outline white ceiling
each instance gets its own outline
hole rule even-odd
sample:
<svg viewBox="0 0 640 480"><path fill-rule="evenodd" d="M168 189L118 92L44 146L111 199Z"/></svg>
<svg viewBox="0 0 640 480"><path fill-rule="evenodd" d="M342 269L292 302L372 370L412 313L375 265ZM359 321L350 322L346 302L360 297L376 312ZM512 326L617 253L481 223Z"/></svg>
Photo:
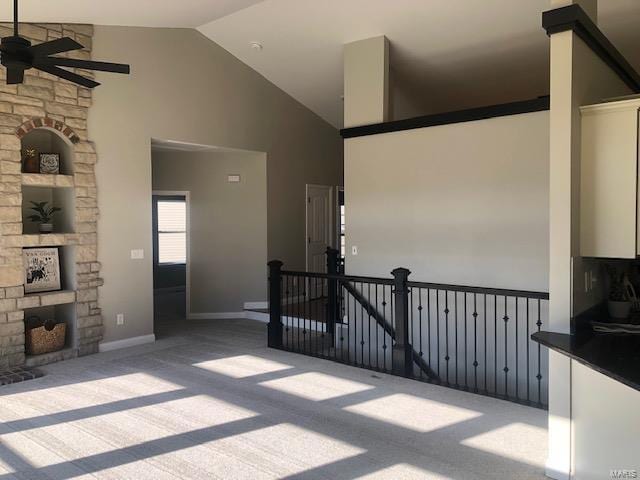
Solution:
<svg viewBox="0 0 640 480"><path fill-rule="evenodd" d="M342 125L342 47L345 43L384 34L390 39L392 74L416 108L403 110L413 115L431 113L531 98L548 93L548 39L541 26L541 12L550 8L550 0L268 0L200 27L200 31L335 126ZM605 31L613 25L612 39L623 39L628 51L637 52L640 38L640 0L600 0L601 25ZM259 41L264 47L262 51L253 51L249 45L250 41Z"/></svg>
<svg viewBox="0 0 640 480"><path fill-rule="evenodd" d="M530 98L548 93L548 40L541 26L541 12L549 8L549 0L181 0L21 0L22 20L36 22L57 21L102 24L181 27L197 27L200 31L333 125L339 127L342 122L342 46L348 42L384 34L391 41L391 60L393 76L406 97L403 103L414 107L401 109L408 114L430 113ZM600 27L640 71L640 0L600 0ZM10 0L1 0L0 19L11 19ZM264 47L260 52L249 48L252 41L259 41Z"/></svg>
<svg viewBox="0 0 640 480"><path fill-rule="evenodd" d="M196 27L255 4L263 0L66 0L19 0L20 21L42 23L51 22L158 27ZM1 0L0 13L0 20L9 21L13 18L13 3L9 0Z"/></svg>

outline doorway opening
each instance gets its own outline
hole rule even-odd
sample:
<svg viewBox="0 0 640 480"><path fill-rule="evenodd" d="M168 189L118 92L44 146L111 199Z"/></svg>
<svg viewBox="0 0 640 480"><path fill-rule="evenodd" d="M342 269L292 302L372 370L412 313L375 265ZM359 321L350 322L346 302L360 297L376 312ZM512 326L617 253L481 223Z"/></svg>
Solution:
<svg viewBox="0 0 640 480"><path fill-rule="evenodd" d="M156 324L166 324L186 317L189 292L188 286L189 254L189 231L190 191L154 191L152 205L153 235L153 273L154 295L154 320Z"/></svg>
<svg viewBox="0 0 640 480"><path fill-rule="evenodd" d="M188 329L187 322L222 319L245 318L248 308L267 308L267 282L265 266L267 262L267 196L266 153L153 139L151 145L153 206L154 278L154 308L155 333L158 338L179 335Z"/></svg>

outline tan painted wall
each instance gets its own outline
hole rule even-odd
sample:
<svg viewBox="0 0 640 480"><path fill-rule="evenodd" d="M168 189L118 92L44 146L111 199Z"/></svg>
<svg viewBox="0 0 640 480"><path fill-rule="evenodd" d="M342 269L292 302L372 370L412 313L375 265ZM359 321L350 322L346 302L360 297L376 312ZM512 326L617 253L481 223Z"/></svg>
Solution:
<svg viewBox="0 0 640 480"><path fill-rule="evenodd" d="M388 277L393 267L404 266L412 271L411 279L432 282L546 291L548 286L548 112L527 114L350 139L345 142L345 187L346 197L347 267L349 273ZM359 247L358 256L350 255L353 244Z"/></svg>
<svg viewBox="0 0 640 480"><path fill-rule="evenodd" d="M132 65L132 76L100 74L97 79L104 84L95 91L95 104L89 120L100 157L97 173L100 201L99 258L104 267L105 285L100 292L105 321L105 340L109 341L149 334L152 330L151 185L151 137L266 152L268 188L268 257L281 259L291 268L304 268L305 208L305 183L341 184L341 142L336 130L234 57L195 31L182 29L157 29L97 26L95 30L94 55L96 59L126 62ZM131 261L130 249L145 248L144 261ZM126 314L125 326L116 327L114 315L121 312Z"/></svg>
<svg viewBox="0 0 640 480"><path fill-rule="evenodd" d="M344 124L345 128L378 123L389 121L389 42L385 35L349 43L344 46Z"/></svg>
<svg viewBox="0 0 640 480"><path fill-rule="evenodd" d="M152 152L153 189L168 191L190 191L190 199L190 313L217 313L242 311L244 302L254 302L267 301L266 263L267 257L266 155L261 153L239 152L171 152ZM227 183L228 174L240 174L241 183Z"/></svg>

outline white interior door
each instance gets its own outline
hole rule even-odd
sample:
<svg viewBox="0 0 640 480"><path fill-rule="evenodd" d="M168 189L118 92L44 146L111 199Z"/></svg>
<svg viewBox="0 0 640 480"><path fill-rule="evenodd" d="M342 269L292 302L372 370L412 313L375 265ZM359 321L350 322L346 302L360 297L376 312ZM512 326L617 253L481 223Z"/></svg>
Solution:
<svg viewBox="0 0 640 480"><path fill-rule="evenodd" d="M332 242L332 226L333 207L332 199L333 189L331 186L315 185L307 185L307 208L306 219L307 225L306 229L307 235L307 271L311 272L326 273L326 258L325 254L327 247L331 246Z"/></svg>

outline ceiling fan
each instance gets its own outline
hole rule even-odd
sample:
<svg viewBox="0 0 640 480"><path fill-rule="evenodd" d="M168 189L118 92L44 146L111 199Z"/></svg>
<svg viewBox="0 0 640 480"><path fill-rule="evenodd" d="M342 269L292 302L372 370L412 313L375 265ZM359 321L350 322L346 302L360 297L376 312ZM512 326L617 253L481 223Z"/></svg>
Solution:
<svg viewBox="0 0 640 480"><path fill-rule="evenodd" d="M130 65L56 57L52 55L78 50L85 48L71 37L65 37L32 46L30 41L23 37L19 36L18 27L18 0L14 0L14 35L2 38L0 44L0 62L7 70L6 80L8 84L19 84L23 82L25 70L34 68L59 77L88 88L93 88L101 84L93 80L59 67L69 67L125 74L130 74Z"/></svg>

